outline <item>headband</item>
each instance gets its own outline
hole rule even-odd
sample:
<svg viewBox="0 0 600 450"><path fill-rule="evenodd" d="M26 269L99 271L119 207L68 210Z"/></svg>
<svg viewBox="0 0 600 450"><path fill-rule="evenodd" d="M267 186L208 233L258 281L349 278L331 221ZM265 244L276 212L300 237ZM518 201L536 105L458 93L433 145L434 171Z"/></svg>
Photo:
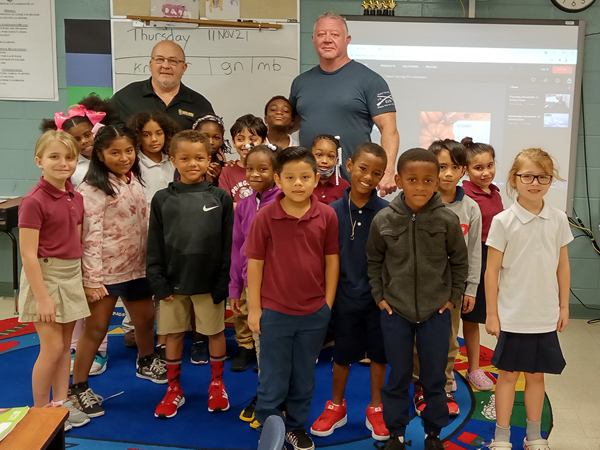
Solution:
<svg viewBox="0 0 600 450"><path fill-rule="evenodd" d="M210 115L210 114L204 116L200 118L193 124L192 129L196 129L198 125L202 122L210 121L214 122L218 124L222 127L224 128L224 123L221 117L214 115Z"/></svg>
<svg viewBox="0 0 600 450"><path fill-rule="evenodd" d="M104 118L107 114L105 112L88 110L84 105L74 105L68 112L67 117L61 112L56 112L54 120L58 131L63 130L63 125L65 121L71 119L75 117L85 117L91 122L93 127L96 128L96 133L100 127L96 127Z"/></svg>

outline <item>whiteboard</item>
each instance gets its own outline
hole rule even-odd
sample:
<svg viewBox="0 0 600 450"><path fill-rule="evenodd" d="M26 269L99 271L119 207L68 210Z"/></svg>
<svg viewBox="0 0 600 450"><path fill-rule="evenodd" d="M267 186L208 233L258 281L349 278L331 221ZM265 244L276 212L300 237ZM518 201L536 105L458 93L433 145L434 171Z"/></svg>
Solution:
<svg viewBox="0 0 600 450"><path fill-rule="evenodd" d="M380 74L386 81L399 107L396 118L402 144L401 150L413 147L428 147L433 140L449 138L459 140L467 136L492 145L496 152L496 174L494 182L499 186L505 208L513 202L506 190L508 173L517 154L525 148L541 148L554 157L560 176L568 181L554 180L545 199L551 205L571 215L574 197L585 23L581 20L452 19L411 18L369 16L347 16L352 41L348 48L349 56Z"/></svg>
<svg viewBox="0 0 600 450"><path fill-rule="evenodd" d="M185 50L188 67L182 79L184 84L205 96L212 104L216 114L223 117L227 131L238 117L250 113L263 118L265 103L276 94L288 97L292 81L299 73L299 23L285 24L279 30L223 28L216 27L180 28L136 27L131 20L112 20L113 87L115 92L133 82L150 78L149 61L152 49L156 43L165 40L174 40Z"/></svg>

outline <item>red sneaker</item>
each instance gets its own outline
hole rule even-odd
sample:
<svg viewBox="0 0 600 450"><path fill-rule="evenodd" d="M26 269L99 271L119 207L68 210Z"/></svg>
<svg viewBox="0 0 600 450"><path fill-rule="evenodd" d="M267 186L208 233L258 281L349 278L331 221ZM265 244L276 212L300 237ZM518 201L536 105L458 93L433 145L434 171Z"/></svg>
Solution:
<svg viewBox="0 0 600 450"><path fill-rule="evenodd" d="M426 405L424 397L423 387L419 385L415 385L413 401L415 406L415 410L418 416L420 417L423 410L425 409Z"/></svg>
<svg viewBox="0 0 600 450"><path fill-rule="evenodd" d="M453 396L453 394L448 392L447 394L446 392L447 400L447 404L450 416L455 416L459 415L460 411L459 407L456 401Z"/></svg>
<svg viewBox="0 0 600 450"><path fill-rule="evenodd" d="M389 431L387 428L383 419L382 411L383 407L381 403L378 407L371 407L369 406L366 410L366 425L368 429L372 431L372 436L375 440L380 441L385 441L389 439L390 435Z"/></svg>
<svg viewBox="0 0 600 450"><path fill-rule="evenodd" d="M179 384L169 385L166 394L162 401L158 404L155 410L155 417L160 418L170 418L174 417L177 413L178 408L185 403L185 399L183 393Z"/></svg>
<svg viewBox="0 0 600 450"><path fill-rule="evenodd" d="M346 404L344 400L342 405L335 406L331 401L327 401L324 412L321 415L313 424L310 430L311 434L321 437L329 436L333 433L335 429L344 426L347 422Z"/></svg>
<svg viewBox="0 0 600 450"><path fill-rule="evenodd" d="M208 403L208 412L223 412L228 410L230 406L228 400L228 396L225 390L225 386L222 380L211 382L208 390L209 394Z"/></svg>

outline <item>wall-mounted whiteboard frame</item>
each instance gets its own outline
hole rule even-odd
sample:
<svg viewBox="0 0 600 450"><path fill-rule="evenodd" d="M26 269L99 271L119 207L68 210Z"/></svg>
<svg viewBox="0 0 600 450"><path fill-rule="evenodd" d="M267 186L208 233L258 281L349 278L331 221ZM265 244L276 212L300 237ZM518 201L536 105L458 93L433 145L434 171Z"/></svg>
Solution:
<svg viewBox="0 0 600 450"><path fill-rule="evenodd" d="M272 96L281 95L288 96L293 79L300 73L300 23L285 23L281 30L269 30L197 27L193 28L182 28L134 27L146 33L158 34L165 33L164 37L203 35L205 38L193 37L198 42L208 42L208 33L217 43L224 42L222 47L209 49L204 45L189 46L186 50L186 57L191 64L181 80L185 85L201 93L211 102L217 115L222 116L227 130L239 116L250 113L263 118L265 104ZM129 58L143 65L148 65L151 49L158 41L150 41L145 45L133 49L133 54L129 54L125 45L122 38L123 30L132 30L134 21L123 19L111 19L113 71L113 88L115 92L131 82L144 80L150 77L149 70L139 74L122 73L122 59ZM245 38L255 54L243 54L245 48L241 45L239 54L234 54L234 44L230 45L232 36L241 43ZM228 58L232 58L242 63L227 64ZM219 41L219 36L229 36L223 41ZM235 69L242 73L233 73Z"/></svg>
<svg viewBox="0 0 600 450"><path fill-rule="evenodd" d="M459 34L468 35L470 27L478 29L478 33L472 33L474 46L482 46L482 33L496 25L511 27L532 27L532 36L537 27L568 27L577 28L576 40L577 52L572 89L572 100L570 112L571 120L570 134L565 145L567 153L561 160L560 168L562 177L567 179L566 183L555 181L551 190L547 197L551 205L561 209L570 215L572 211L575 185L576 161L581 100L581 87L583 68L583 57L585 30L585 22L581 20L529 20L507 19L482 19L428 18L369 16L346 16L352 38L349 48L350 56L360 62L366 63L369 67L385 76L385 70L378 70L376 61L369 56L362 60L353 49L353 45L369 44L383 47L408 45L394 41L399 39L399 27L406 25L405 29L425 31L427 26L432 36L437 33L444 48L448 41L456 39ZM536 142L526 142L521 148L511 148L509 158L499 164L496 180L501 189L506 207L513 201L507 196L505 186L507 171L506 166L520 149L532 146ZM399 113L398 126L401 131L401 152L412 146L418 146L419 141L414 142L407 138L407 132L402 136L402 128L407 123L401 121L402 101L402 92L396 92L392 89ZM371 29L364 28L362 32L357 33L357 26L371 23ZM432 42L425 43L410 43L410 45L436 45ZM556 155L557 148L544 148L551 153ZM420 37L418 33L411 33L411 37L418 41ZM379 39L374 31L380 32L386 36ZM506 42L514 41L515 37L507 36ZM374 131L373 140L378 141L378 133ZM395 27L396 32L391 32L390 26ZM447 27L455 27L453 32ZM429 111L438 111L432 107ZM506 149L496 148L501 152Z"/></svg>

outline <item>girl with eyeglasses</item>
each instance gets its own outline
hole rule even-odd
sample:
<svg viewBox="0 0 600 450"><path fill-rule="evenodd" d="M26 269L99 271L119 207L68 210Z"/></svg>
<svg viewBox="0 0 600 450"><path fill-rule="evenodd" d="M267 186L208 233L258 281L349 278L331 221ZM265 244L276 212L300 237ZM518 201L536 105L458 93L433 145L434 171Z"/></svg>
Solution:
<svg viewBox="0 0 600 450"><path fill-rule="evenodd" d="M523 446L525 450L549 450L548 441L541 436L541 419L545 392L544 373L560 374L566 365L558 340L557 331L562 332L568 324L569 306L570 272L567 245L573 238L565 213L548 205L544 200L554 178L561 180L549 154L538 148L529 148L518 154L509 173L507 187L511 195L517 194L516 201L506 210L494 217L486 243L489 248L486 276L487 317L485 330L499 339L491 362L499 371L495 397L496 417L495 440L490 444L489 449L513 448L510 442L510 421L515 398L515 387L522 371L525 378L525 403L527 415L527 428Z"/></svg>

